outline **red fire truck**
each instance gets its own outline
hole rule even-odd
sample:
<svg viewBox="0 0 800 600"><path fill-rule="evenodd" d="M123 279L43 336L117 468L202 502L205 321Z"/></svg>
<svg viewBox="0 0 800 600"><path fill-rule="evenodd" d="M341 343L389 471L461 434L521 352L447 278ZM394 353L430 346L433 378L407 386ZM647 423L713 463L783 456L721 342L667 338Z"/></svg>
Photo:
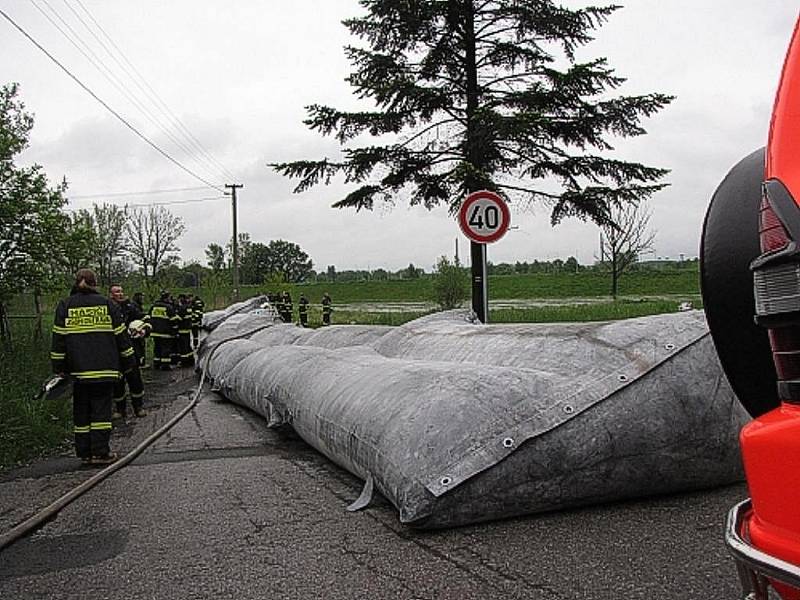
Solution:
<svg viewBox="0 0 800 600"><path fill-rule="evenodd" d="M733 507L728 516L725 541L739 568L745 599L764 599L778 595L784 600L800 600L800 246L800 42L800 23L798 19L786 57L774 105L767 145L739 162L720 185L712 199L704 225L701 248L701 283L708 322L721 362L732 387L754 419L742 429L740 440L750 498Z"/></svg>

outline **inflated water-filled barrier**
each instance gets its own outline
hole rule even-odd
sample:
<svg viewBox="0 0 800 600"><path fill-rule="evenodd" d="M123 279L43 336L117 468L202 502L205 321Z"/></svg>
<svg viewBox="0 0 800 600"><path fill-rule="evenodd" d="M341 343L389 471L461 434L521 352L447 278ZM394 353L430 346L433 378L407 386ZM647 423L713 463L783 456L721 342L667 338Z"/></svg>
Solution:
<svg viewBox="0 0 800 600"><path fill-rule="evenodd" d="M399 327L337 325L315 331L273 322L262 315L247 315L223 324L206 337L200 349L200 364L225 396L265 416L273 426L290 424L307 443L381 492L399 509L401 522L420 527L443 527L621 499L715 486L742 479L737 433L748 419L722 373L701 311L696 311L601 323L485 325L470 322L462 310L426 316Z"/></svg>
<svg viewBox="0 0 800 600"><path fill-rule="evenodd" d="M268 305L267 296L261 295L231 305L223 310L210 311L203 314L202 322L202 326L206 331L211 331L234 315L241 314L245 314L252 311L267 311L272 315L277 316L273 308ZM268 308L260 308L265 304Z"/></svg>

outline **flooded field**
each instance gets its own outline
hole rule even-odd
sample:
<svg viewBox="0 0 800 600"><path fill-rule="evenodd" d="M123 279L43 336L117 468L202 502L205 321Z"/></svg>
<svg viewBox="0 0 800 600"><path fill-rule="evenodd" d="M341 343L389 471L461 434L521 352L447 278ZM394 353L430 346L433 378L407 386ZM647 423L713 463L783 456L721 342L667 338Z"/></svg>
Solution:
<svg viewBox="0 0 800 600"><path fill-rule="evenodd" d="M521 299L498 299L489 301L490 310L577 306L597 305L612 302L611 297L577 297L573 298L543 298ZM350 303L337 304L335 310L353 312L386 313L410 313L431 312L437 310L437 305L432 302L356 302ZM695 307L699 307L699 297L695 295L660 295L647 297L633 296L619 297L618 302L628 304L661 301L674 302L676 312L682 303L689 302ZM461 307L469 307L469 301L463 303Z"/></svg>

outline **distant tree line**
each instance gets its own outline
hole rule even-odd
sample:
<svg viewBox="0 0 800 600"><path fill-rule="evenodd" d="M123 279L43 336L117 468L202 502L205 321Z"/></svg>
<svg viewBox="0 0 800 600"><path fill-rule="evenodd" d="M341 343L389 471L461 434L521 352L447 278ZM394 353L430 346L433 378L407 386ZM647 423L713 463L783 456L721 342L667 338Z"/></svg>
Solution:
<svg viewBox="0 0 800 600"><path fill-rule="evenodd" d="M257 285L273 283L302 283L312 272L313 262L298 244L279 239L263 243L253 241L249 233L242 232L238 237L238 248L240 275L240 282L245 285ZM218 243L210 243L205 250L208 268L214 276L229 275L232 268L233 256L231 241L224 248Z"/></svg>
<svg viewBox="0 0 800 600"><path fill-rule="evenodd" d="M365 281L413 280L414 279L419 279L427 275L423 268L416 267L412 262L406 267L396 271L392 271L382 268L378 268L371 270L364 270L360 269L352 270L344 270L338 271L334 265L328 265L325 272L319 272L311 271L309 274L309 280L315 282L336 282L343 283Z"/></svg>
<svg viewBox="0 0 800 600"><path fill-rule="evenodd" d="M591 265L580 264L573 255L565 259L519 261L512 263L501 262L497 263L487 262L488 275L497 276L535 274L555 274L593 272L606 273L607 267L604 261L598 261ZM411 264L405 268L394 271L378 268L371 270L338 270L330 264L324 272L311 270L306 277L305 282L338 282L342 283L372 281L407 280L434 277L438 272L438 268L441 262L440 258L435 269L428 272ZM626 269L631 272L646 270L677 269L698 270L698 258L692 258L685 260L675 260L643 261L633 262ZM469 267L458 264L458 268L465 272L469 272Z"/></svg>

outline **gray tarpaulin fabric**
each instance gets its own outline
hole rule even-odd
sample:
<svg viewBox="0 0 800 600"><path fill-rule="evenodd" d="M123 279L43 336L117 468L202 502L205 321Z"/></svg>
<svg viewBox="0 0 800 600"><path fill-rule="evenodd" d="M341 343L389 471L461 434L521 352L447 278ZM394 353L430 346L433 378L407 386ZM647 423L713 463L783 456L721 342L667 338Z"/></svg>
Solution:
<svg viewBox="0 0 800 600"><path fill-rule="evenodd" d="M340 465L365 480L372 476L375 487L399 509L401 521L420 527L442 527L606 501L713 486L742 478L737 440L739 428L748 419L723 376L701 312L679 313L604 323L484 325L469 322L461 310L424 317L399 327L337 325L313 331L286 324L273 324L266 315L234 315L206 338L200 349L201 364L223 395L267 417L271 425L290 424L303 439ZM212 348L232 336L250 337L222 343L208 361Z"/></svg>
<svg viewBox="0 0 800 600"><path fill-rule="evenodd" d="M210 332L233 315L246 313L260 308L263 304L267 303L267 296L261 296L257 296L241 302L235 303L223 310L211 311L203 314L202 323L202 327ZM268 310L275 312L270 307Z"/></svg>

